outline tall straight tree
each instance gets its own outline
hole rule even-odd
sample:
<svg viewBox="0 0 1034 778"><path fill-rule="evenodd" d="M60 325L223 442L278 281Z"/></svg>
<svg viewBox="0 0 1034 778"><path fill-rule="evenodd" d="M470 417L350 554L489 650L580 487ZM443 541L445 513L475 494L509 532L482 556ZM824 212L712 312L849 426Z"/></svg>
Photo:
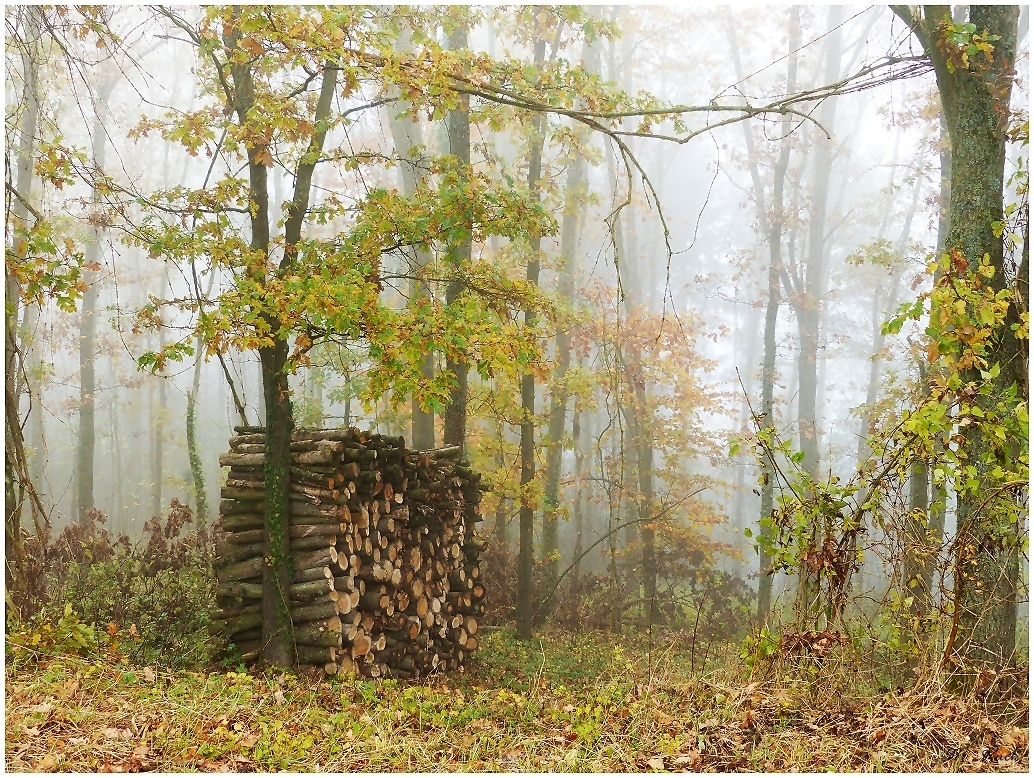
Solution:
<svg viewBox="0 0 1034 778"><path fill-rule="evenodd" d="M26 490L39 482L31 477L27 469L20 415L22 386L17 363L18 341L18 311L22 295L21 284L9 264L5 270L5 547L5 584L9 593L23 583L25 574L22 547L21 515ZM33 167L40 116L42 89L40 73L40 44L42 33L38 9L28 6L21 8L20 19L22 36L21 57L23 88L23 103L17 129L18 139L15 168L15 184L19 197L14 198L5 226L16 256L20 253L25 238L17 231L27 229L33 176ZM42 458L42 451L37 451L36 458Z"/></svg>
<svg viewBox="0 0 1034 778"><path fill-rule="evenodd" d="M761 409L761 423L770 426L774 425L774 407L773 396L776 349L776 329L780 300L780 275L785 272L782 260L782 242L786 216L784 208L784 191L791 150L790 133L792 120L786 115L780 125L781 148L773 172L771 213L766 204L766 191L761 176L751 128L744 122L743 129L759 227L767 240L770 260L767 277L768 283L764 335L764 351L761 374L762 388ZM774 506L775 464L766 456L762 463L762 474L760 516L758 619L762 624L766 621L771 607L772 591L772 573L766 545L773 534L770 521ZM797 51L800 45L801 28L799 7L791 6L789 20L786 93L790 94L796 90L797 72ZM730 23L727 28L732 44L733 58L738 80L744 77L734 28Z"/></svg>
<svg viewBox="0 0 1034 778"><path fill-rule="evenodd" d="M817 481L819 472L819 455L817 421L819 327L821 318L821 298L822 280L825 273L826 221L833 156L833 142L824 132L832 132L836 109L836 100L825 100L818 111L818 121L825 130L813 129L812 134L813 142L808 235L806 255L797 274L788 273L785 265L781 267L782 277L798 324L798 410L797 415L800 449L803 453L802 468L809 478ZM842 52L841 6L830 6L827 15L828 34L824 48L823 83L832 83L839 78ZM799 601L802 618L806 618L812 604L812 575L803 559L800 564ZM810 527L804 553L811 553L817 541L818 527Z"/></svg>
<svg viewBox="0 0 1034 778"><path fill-rule="evenodd" d="M520 488L517 629L520 638L530 639L532 635L534 612L532 581L534 565L534 506L532 488L535 477L535 377L529 370L521 376L521 398L520 457L521 465ZM528 188L534 201L539 198L545 123L542 113L536 113L533 118L529 143ZM544 62L546 45L543 28L543 16L548 12L544 9L535 9L535 28L533 44L534 68L541 68ZM541 236L535 235L529 243L529 257L526 267L526 277L529 284L537 286L539 280ZM524 309L524 325L532 331L537 327L537 313L531 305Z"/></svg>
<svg viewBox="0 0 1034 778"><path fill-rule="evenodd" d="M544 585L547 591L551 589L558 573L559 557L559 527L558 518L561 466L569 393L565 385L571 358L571 342L568 324L558 320L555 336L555 352L556 366L554 374L555 389L552 397L548 431L548 443L544 501L542 557L546 562ZM586 175L586 161L579 148L574 148L569 166L566 186L558 272L558 296L563 303L573 305L573 265L578 243L579 221ZM598 72L598 51L587 42L583 48L583 59L589 72ZM579 143L585 140L585 132L578 133Z"/></svg>
<svg viewBox="0 0 1034 778"><path fill-rule="evenodd" d="M1026 343L1013 330L1028 302L1028 257L1025 245L1019 267L1007 272L1002 234L997 225L1003 221L1005 148L1014 71L1019 11L1017 6L970 6L968 23L953 23L949 6L922 7L892 6L897 14L910 25L932 62L951 144L951 178L946 251L955 253L973 274L986 254L995 273L989 282L994 290L1005 290L1015 281L1014 299L1006 320L997 333L987 362L999 365L999 372L985 380L976 368L964 368L961 378L977 387L987 381L994 397L1028 402ZM996 456L978 423L963 427L963 451L983 488L977 489L956 483L958 532L961 537L956 580L961 655L971 663L1001 664L1011 660L1016 644L1020 527L1011 511L996 510L987 501L993 485ZM969 61L962 59L960 37L985 46ZM1010 441L1013 457L1026 451L1026 441Z"/></svg>
<svg viewBox="0 0 1034 778"><path fill-rule="evenodd" d="M87 269L84 279L86 286L82 301L79 338L80 390L79 407L79 432L77 444L76 470L77 492L77 521L85 521L87 511L95 507L94 491L96 378L95 374L96 352L96 323L99 292L99 275L95 269L99 265L102 228L95 218L84 253ZM116 84L115 78L109 75L102 80L95 98L91 153L93 166L101 172L104 168L108 138L105 122L108 112L108 102ZM99 205L100 199L95 193L93 199L95 208Z"/></svg>
<svg viewBox="0 0 1034 778"><path fill-rule="evenodd" d="M820 291L825 270L826 236L826 216L832 167L833 141L816 129L812 134L815 140L811 183L807 259L797 284L797 304L795 308L798 322L799 338L798 372L800 381L798 407L798 421L801 450L804 454L803 467L810 477L818 478L819 458L816 403L819 330L821 311ZM831 30L825 45L825 62L823 83L831 83L839 79L842 48L840 23L843 10L838 6L829 6L826 27ZM832 132L836 109L836 100L826 100L819 109L819 122L828 132Z"/></svg>
<svg viewBox="0 0 1034 778"><path fill-rule="evenodd" d="M468 381L468 365L465 359L448 356L445 368L453 375L455 383L444 416L444 442L446 446L459 446L462 455L466 437ZM469 176L471 153L469 96L459 94L457 107L448 111L447 120L450 153L457 159L461 181ZM446 304L452 305L458 302L465 288L463 277L471 260L472 240L470 219L466 218L461 238L448 247L452 275L446 291ZM448 35L449 50L462 51L468 47L467 8L457 5L453 10L458 14ZM465 209L469 215L469 203L464 203Z"/></svg>
<svg viewBox="0 0 1034 778"><path fill-rule="evenodd" d="M386 107L390 131L399 161L403 190L407 197L414 196L423 180L427 160L423 153L416 153L424 144L420 119L401 115L411 107L408 102L402 101ZM414 396L411 404L412 424L412 445L415 450L426 450L434 447L434 412L430 409L424 410L418 398ZM409 293L411 299L427 298L428 294L427 282L420 276L431 261L431 253L425 246L412 248L413 268L414 276L410 282ZM426 353L422 359L421 370L424 379L430 381L434 376L434 353ZM411 48L412 30L407 26L400 36L397 46L398 51L405 51Z"/></svg>

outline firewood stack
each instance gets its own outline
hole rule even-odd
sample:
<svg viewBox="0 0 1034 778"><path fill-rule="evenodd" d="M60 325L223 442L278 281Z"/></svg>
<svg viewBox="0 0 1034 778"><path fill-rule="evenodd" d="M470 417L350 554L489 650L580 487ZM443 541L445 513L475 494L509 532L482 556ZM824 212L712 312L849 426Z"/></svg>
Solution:
<svg viewBox="0 0 1034 778"><path fill-rule="evenodd" d="M328 674L357 673L373 677L415 678L439 668L457 669L477 646L478 617L483 611L484 589L480 582L479 556L485 544L474 531L480 519L480 478L459 455L458 447L419 452L406 450L404 439L347 429L296 429L292 435L289 489L289 539L293 574L289 597L297 664L319 668ZM220 456L220 465L231 468L222 489L215 555L219 610L214 614L216 627L235 644L246 661L258 658L262 643L261 595L264 546L264 428L236 426L230 453Z"/></svg>

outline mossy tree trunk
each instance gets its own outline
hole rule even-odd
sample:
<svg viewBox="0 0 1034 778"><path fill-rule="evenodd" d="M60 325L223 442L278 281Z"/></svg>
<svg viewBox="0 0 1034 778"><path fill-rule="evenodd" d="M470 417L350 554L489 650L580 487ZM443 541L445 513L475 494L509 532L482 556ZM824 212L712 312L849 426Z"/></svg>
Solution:
<svg viewBox="0 0 1034 778"><path fill-rule="evenodd" d="M948 55L954 44L943 39L943 24L951 19L950 6L924 6L920 17L908 6L894 6L895 12L913 27L934 67L942 108L951 143L951 179L946 250L958 252L972 270L986 254L996 272L990 284L996 289L1006 288L1016 277L1019 299L995 338L987 363L1001 368L991 387L993 397L1028 400L1025 343L1017 339L1009 325L1026 306L1026 255L1014 273L1006 273L1003 240L995 234L995 223L1003 220L1005 146L1019 16L1018 6L975 6L970 6L969 19L979 35L994 35L992 58L963 67L949 64ZM1011 660L1016 644L1020 527L1014 510L997 510L986 501L995 456L980 424L963 427L965 457L986 488L959 491L957 516L958 532L957 571L959 639L955 647L968 663L1001 665ZM974 368L963 371L962 380L979 384L983 379ZM1026 441L1014 441L1015 456Z"/></svg>
<svg viewBox="0 0 1034 778"><path fill-rule="evenodd" d="M288 534L288 484L293 411L289 381L289 344L280 322L267 312L260 317L271 336L272 344L259 349L265 416L265 565L263 569L263 659L272 666L288 666L294 662L294 646L287 598L291 573ZM293 270L297 260L302 228L308 210L313 175L324 146L327 124L337 83L338 66L326 62L313 121L314 133L307 150L298 163L292 200L285 204L284 243L283 258L273 272L282 278ZM251 205L251 249L262 256L269 257L271 235L267 167L264 162L269 152L263 145L248 145L248 168ZM247 61L238 62L231 58L232 93L227 96L241 126L249 124L249 114L255 103L253 74ZM232 53L239 47L240 31L229 30L223 42ZM265 282L265 262L256 272L258 281Z"/></svg>

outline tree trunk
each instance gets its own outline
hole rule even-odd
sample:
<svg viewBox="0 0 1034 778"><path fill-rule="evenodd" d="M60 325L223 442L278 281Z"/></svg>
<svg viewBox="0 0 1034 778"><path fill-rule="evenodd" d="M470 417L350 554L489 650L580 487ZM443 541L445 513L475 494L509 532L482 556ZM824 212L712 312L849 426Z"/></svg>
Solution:
<svg viewBox="0 0 1034 778"><path fill-rule="evenodd" d="M195 496L195 515L199 537L207 538L207 526L209 520L207 498L203 466L197 442L197 408L202 362L202 353L203 345L199 336L196 345L197 352L191 389L187 396L186 419L186 441L192 484Z"/></svg>
<svg viewBox="0 0 1034 778"><path fill-rule="evenodd" d="M543 584L547 592L552 589L558 573L559 557L559 488L563 449L563 440L568 400L568 392L564 384L570 363L571 351L570 335L566 327L558 322L555 336L556 362L552 403L549 421L547 461L544 500L542 555L545 562ZM572 267L578 242L579 210L585 178L585 159L576 151L569 168L565 196L566 200L561 229L561 241L558 274L558 295L561 301L573 306L573 278Z"/></svg>
<svg viewBox="0 0 1034 778"><path fill-rule="evenodd" d="M163 512L164 452L165 428L168 412L168 386L166 377L163 369L157 376L158 405L152 421L152 516L161 516ZM160 297L167 295L170 290L168 270L168 263L165 264L163 283L161 290ZM164 327L159 330L159 351L163 350L166 344L166 331Z"/></svg>
<svg viewBox="0 0 1034 778"><path fill-rule="evenodd" d="M819 478L819 458L817 422L817 364L821 307L821 278L824 272L825 226L833 148L832 142L819 130L814 130L814 157L812 175L808 252L795 309L798 324L799 342L798 370L799 380L798 407L798 425L803 469L812 480ZM833 83L839 76L842 50L840 24L842 9L838 6L829 6L826 26L830 31L825 48L824 83ZM808 620L814 587L811 573L807 572L807 562L801 560L799 598L802 619ZM819 121L826 130L832 132L836 100L826 100L819 109ZM808 529L809 536L804 551L806 555L813 552L818 541L819 526Z"/></svg>
<svg viewBox="0 0 1034 778"><path fill-rule="evenodd" d="M773 397L776 351L776 328L778 319L780 276L785 270L782 263L782 237L784 225L784 188L791 148L788 139L791 123L787 116L782 122L780 135L784 140L773 174L773 191L771 216L766 206L765 189L760 175L750 124L742 123L747 149L759 227L766 235L770 256L764 336L764 351L761 375L762 389L760 424L771 426L775 425ZM771 561L766 548L772 536L772 526L761 523L759 527L759 562L758 621L764 625L771 609L772 591ZM797 50L800 44L800 13L797 5L790 8L786 94L792 93L796 90L797 70ZM773 515L775 476L774 464L766 454L762 461L760 521L764 522ZM729 31L737 77L742 80L743 74L734 28L729 24Z"/></svg>
<svg viewBox="0 0 1034 778"><path fill-rule="evenodd" d="M657 569L655 542L655 527L648 521L656 515L653 478L654 470L654 452L653 439L647 422L648 412L646 385L639 364L633 364L633 413L635 420L637 451L636 459L639 491L638 518L644 522L639 525L643 547L642 552L642 569L643 597L648 623L652 625L655 614L655 604Z"/></svg>
<svg viewBox="0 0 1034 778"><path fill-rule="evenodd" d="M1019 12L1016 6L970 6L970 20L979 30L1002 36L994 44L994 64L988 77L958 68L952 74L934 58L939 89L951 139L952 175L947 248L957 250L974 268L986 253L996 271L991 285L1000 289L1006 286L1002 240L994 234L993 222L1002 221L1005 149L1005 131L1012 80L1006 71L1013 66ZM962 548L960 552L960 634L965 637L961 650L969 662L1000 664L1012 660L1016 642L1016 607L1019 564L1017 545L1022 528L1014 524L1001 524L994 511L981 507L986 495L980 490L960 492L958 499L958 525ZM989 363L997 362L1003 367L994 387L996 395L1005 392L1015 379L1026 346L1004 326ZM966 457L986 478L988 448L978 424L964 428ZM972 369L963 379L980 383L980 374ZM1025 389L1027 379L1021 378L1021 391Z"/></svg>
<svg viewBox="0 0 1034 778"><path fill-rule="evenodd" d="M444 414L444 444L448 446L459 445L462 454L465 443L467 420L468 365L465 359L447 356L446 369L453 374L456 384L451 392L450 402ZM462 94L459 107L448 112L447 120L450 151L459 161L463 180L469 175L471 147L470 138L469 98ZM472 245L470 216L466 224L465 236L456 244L449 247L452 277L446 291L446 304L451 305L457 302L465 288L464 277L471 258ZM466 13L463 9L464 20L449 35L449 49L454 50L466 49L468 45Z"/></svg>
<svg viewBox="0 0 1034 778"><path fill-rule="evenodd" d="M17 329L21 290L15 275L8 269L5 275L5 554L5 584L10 607L25 576L22 548L21 513L26 489L25 478L30 479L21 428L19 379L16 358L18 348ZM40 111L39 64L36 60L40 27L36 9L22 8L28 17L25 32L27 49L22 53L25 107L18 128L19 140L16 161L16 184L19 194L28 201L31 192L35 143ZM11 219L5 221L6 230L28 227L29 208L15 197L11 205ZM11 243L15 253L19 252L22 239L15 234Z"/></svg>
<svg viewBox="0 0 1034 778"><path fill-rule="evenodd" d="M86 511L94 507L95 411L96 380L95 371L96 347L96 323L98 299L98 273L92 269L86 269L82 275L86 288L82 297L79 342L80 382L79 417L79 431L77 451L77 522L85 521ZM104 121L107 111L107 103L115 84L114 79L106 77L99 90L92 132L92 159L96 170L103 170L108 139ZM100 227L94 226L84 252L84 264L89 268L99 264L100 252ZM92 200L95 210L99 205L99 197L95 192Z"/></svg>
<svg viewBox="0 0 1034 778"><path fill-rule="evenodd" d="M1018 24L1017 6L970 6L969 19L978 32L998 36L993 42L993 60L984 64L949 68L940 23L950 14L949 6L925 6L922 19L915 17L909 7L895 6L894 11L911 25L933 63L944 116L951 140L951 178L946 250L957 251L973 270L985 254L996 271L990 285L999 291L1008 285L1002 239L994 235L995 223L1003 219L1005 142ZM954 647L969 663L999 665L1011 661L1015 650L1019 563L1018 545L1023 531L1013 510L997 510L986 504L987 488L958 490L958 542L956 580L960 639ZM1020 368L1027 345L1017 339L1006 321L994 342L987 362L1000 365L1002 371L991 382L992 394L1001 397L1015 384L1021 397L1027 398L1027 381ZM962 428L964 442L961 449L983 487L994 487L988 460L994 460L979 423ZM978 384L983 380L975 368L962 371L962 381Z"/></svg>
<svg viewBox="0 0 1034 778"><path fill-rule="evenodd" d="M264 650L261 656L273 666L287 666L293 663L293 642L291 638L289 606L287 595L291 579L288 528L289 521L288 486L290 467L290 442L293 425L293 417L287 369L288 343L278 338L273 347L260 349L264 402L266 414L264 480L265 491L264 520L265 539L264 556L274 563L263 565L263 594L262 605ZM258 211L265 211L265 206L260 204Z"/></svg>
<svg viewBox="0 0 1034 778"><path fill-rule="evenodd" d="M574 481L575 493L573 510L575 527L575 536L573 556L574 567L572 571L572 595L574 599L573 610L575 614L579 613L581 560L584 546L584 518L583 491L584 453L582 445L581 412L576 409L573 416L572 431L575 454L575 464ZM579 359L579 369L581 366L581 359Z"/></svg>
<svg viewBox="0 0 1034 778"><path fill-rule="evenodd" d="M509 544L509 523L508 519L506 502L501 489L497 495L498 499L495 510L495 516L494 533L499 543L504 544ZM503 421L497 415L496 422L496 443L497 447L495 457L496 472L501 476L506 465L505 456L505 430Z"/></svg>
<svg viewBox="0 0 1034 778"><path fill-rule="evenodd" d="M521 459L520 498L520 538L518 570L517 632L522 639L531 639L533 625L534 515L534 506L530 491L535 478L535 379L531 372L521 375L521 400L520 455ZM533 198L538 199L542 152L544 141L544 123L542 114L536 114L532 123L532 134L528 141L530 146L528 186ZM529 248L531 255L526 268L526 280L535 287L538 283L540 264L538 255L541 245L541 237L536 235L532 239ZM534 45L534 66L540 69L545 57L545 41L538 29L537 21ZM537 327L537 312L530 306L524 309L524 326L533 332Z"/></svg>
<svg viewBox="0 0 1034 778"><path fill-rule="evenodd" d="M388 120L400 166L403 190L407 197L414 196L421 181L426 160L423 154L416 158L412 156L414 148L424 146L420 121L397 116L409 108L409 103L402 101L386 109ZM415 450L426 450L434 448L434 410L424 410L415 397L412 401L412 445ZM431 253L425 249L415 249L414 254L414 279L410 281L409 293L411 300L419 300L428 297L427 283L419 277L431 260ZM421 373L426 382L434 378L434 353L427 353L421 361ZM411 30L406 29L400 37L397 48L404 51L410 47Z"/></svg>

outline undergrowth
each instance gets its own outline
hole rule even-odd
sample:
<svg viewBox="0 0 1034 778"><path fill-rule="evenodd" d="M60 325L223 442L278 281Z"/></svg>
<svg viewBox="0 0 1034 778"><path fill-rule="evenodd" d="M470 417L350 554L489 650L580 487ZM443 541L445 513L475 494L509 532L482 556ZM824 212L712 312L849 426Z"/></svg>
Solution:
<svg viewBox="0 0 1034 778"><path fill-rule="evenodd" d="M853 671L847 662L787 657L749 667L737 656L742 646L724 643L707 672L690 673L691 645L685 632L656 635L652 652L645 642L628 636L549 630L525 644L507 627L481 633L481 647L464 671L412 683L354 678L318 679L285 673L167 671L103 652L92 656L61 655L38 649L8 663L5 732L8 770L313 771L747 771L1027 771L1027 689L995 702L947 695L936 680L887 692L844 677Z"/></svg>

